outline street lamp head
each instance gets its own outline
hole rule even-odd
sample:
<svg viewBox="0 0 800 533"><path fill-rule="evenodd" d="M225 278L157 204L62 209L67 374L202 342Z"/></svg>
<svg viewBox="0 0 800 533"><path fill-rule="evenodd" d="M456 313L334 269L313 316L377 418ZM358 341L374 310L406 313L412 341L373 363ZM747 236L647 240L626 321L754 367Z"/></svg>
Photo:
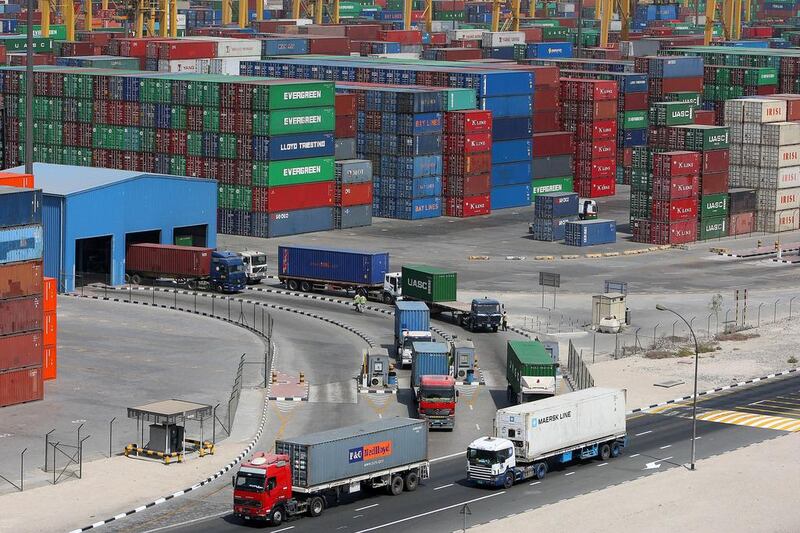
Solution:
<svg viewBox="0 0 800 533"><path fill-rule="evenodd" d="M660 311L664 311L668 309L667 308L661 304L656 304L656 309Z"/></svg>

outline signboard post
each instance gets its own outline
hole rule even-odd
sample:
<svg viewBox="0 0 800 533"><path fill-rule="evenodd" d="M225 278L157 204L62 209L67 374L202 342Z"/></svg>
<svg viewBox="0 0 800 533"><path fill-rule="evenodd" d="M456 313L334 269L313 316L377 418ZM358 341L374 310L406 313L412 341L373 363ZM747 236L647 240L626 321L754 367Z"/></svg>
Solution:
<svg viewBox="0 0 800 533"><path fill-rule="evenodd" d="M560 274L548 272L539 272L539 284L542 288L542 303L541 307L544 308L544 299L545 287L553 287L553 309L556 309L556 298L557 288L560 287Z"/></svg>

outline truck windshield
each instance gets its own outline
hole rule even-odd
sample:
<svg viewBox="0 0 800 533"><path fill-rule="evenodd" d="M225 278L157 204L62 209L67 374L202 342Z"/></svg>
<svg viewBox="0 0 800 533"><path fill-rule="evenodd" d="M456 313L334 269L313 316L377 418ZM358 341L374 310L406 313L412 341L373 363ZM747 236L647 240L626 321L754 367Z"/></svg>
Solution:
<svg viewBox="0 0 800 533"><path fill-rule="evenodd" d="M426 387L421 390L421 396L422 400L431 402L436 401L443 401L441 402L453 401L454 395L454 390L447 388L432 388Z"/></svg>
<svg viewBox="0 0 800 533"><path fill-rule="evenodd" d="M477 304L473 307L475 307L475 312L479 314L500 314L499 304Z"/></svg>
<svg viewBox="0 0 800 533"><path fill-rule="evenodd" d="M240 472L237 475L235 489L244 491L261 493L264 492L266 479L265 475L256 474L252 473Z"/></svg>
<svg viewBox="0 0 800 533"><path fill-rule="evenodd" d="M244 268L243 263L237 262L232 262L225 265L227 269L228 272L232 273L239 272L243 272Z"/></svg>
<svg viewBox="0 0 800 533"><path fill-rule="evenodd" d="M254 266L259 266L266 265L267 261L267 259L265 255L255 255L257 256L252 256L251 260L251 264Z"/></svg>
<svg viewBox="0 0 800 533"><path fill-rule="evenodd" d="M503 462L499 455L502 451L498 452L494 451L482 450L468 448L467 453L467 458L469 463L474 465L489 466Z"/></svg>
<svg viewBox="0 0 800 533"><path fill-rule="evenodd" d="M416 342L432 342L432 338L430 337L409 337L404 340L403 347L405 349L412 350L412 344Z"/></svg>

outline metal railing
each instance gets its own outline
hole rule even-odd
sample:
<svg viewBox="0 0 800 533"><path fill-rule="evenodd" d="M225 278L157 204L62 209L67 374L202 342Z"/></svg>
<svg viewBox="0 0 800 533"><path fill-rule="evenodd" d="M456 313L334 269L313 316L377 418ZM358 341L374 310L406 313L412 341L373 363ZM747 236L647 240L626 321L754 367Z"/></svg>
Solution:
<svg viewBox="0 0 800 533"><path fill-rule="evenodd" d="M238 407L239 401L241 395L242 387L243 370L245 363L246 354L242 354L234 380L233 386L223 414L225 422L217 415L217 410L220 404L215 405L213 410L214 424L219 423L222 428L225 432L227 436L230 436ZM216 445L216 432L214 429L214 434L211 441Z"/></svg>
<svg viewBox="0 0 800 533"><path fill-rule="evenodd" d="M592 387L594 386L594 381L587 365L580 354L570 339L568 353L568 363L567 367L568 375L574 390L580 390Z"/></svg>

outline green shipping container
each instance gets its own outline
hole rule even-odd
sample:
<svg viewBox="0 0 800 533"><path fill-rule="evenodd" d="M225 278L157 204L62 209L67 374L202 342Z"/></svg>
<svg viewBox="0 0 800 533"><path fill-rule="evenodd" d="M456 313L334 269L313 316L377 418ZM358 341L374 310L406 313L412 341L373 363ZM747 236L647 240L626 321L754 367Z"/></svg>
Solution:
<svg viewBox="0 0 800 533"><path fill-rule="evenodd" d="M255 110L294 109L320 107L332 107L335 102L335 83L326 81L308 81L299 83L267 83L254 85L252 107Z"/></svg>
<svg viewBox="0 0 800 533"><path fill-rule="evenodd" d="M695 105L681 102L656 102L651 105L650 112L650 120L654 125L663 126L667 126L688 125L694 123L694 117Z"/></svg>
<svg viewBox="0 0 800 533"><path fill-rule="evenodd" d="M729 127L698 125L692 125L690 126L679 126L686 130L685 135L684 149L692 151L699 151L725 148L729 147Z"/></svg>
<svg viewBox="0 0 800 533"><path fill-rule="evenodd" d="M563 177L558 177L532 180L532 196L555 192L573 192L573 179L570 175Z"/></svg>
<svg viewBox="0 0 800 533"><path fill-rule="evenodd" d="M507 341L507 379L508 385L516 395L521 392L521 378L526 376L543 377L555 377L557 366L541 342L535 341Z"/></svg>
<svg viewBox="0 0 800 533"><path fill-rule="evenodd" d="M267 164L267 183L256 183L255 174L253 178L254 185L270 187L288 185L292 185L330 180L334 180L334 157L319 157L279 161L273 161Z"/></svg>
<svg viewBox="0 0 800 533"><path fill-rule="evenodd" d="M670 102L677 102L689 104L699 108L702 104L702 93L686 92L675 92L665 94L665 99Z"/></svg>
<svg viewBox="0 0 800 533"><path fill-rule="evenodd" d="M45 36L55 40L65 40L67 36L66 25L56 24L49 24L49 35ZM33 24L33 38L43 38L41 25ZM27 35L27 25L22 24L17 27L17 33Z"/></svg>
<svg viewBox="0 0 800 533"><path fill-rule="evenodd" d="M699 213L701 219L708 219L716 217L726 216L728 211L728 193L721 193L719 194L705 195L701 196L701 203Z"/></svg>
<svg viewBox="0 0 800 533"><path fill-rule="evenodd" d="M725 215L720 217L702 218L698 224L698 240L706 240L725 237L728 235L728 219Z"/></svg>
<svg viewBox="0 0 800 533"><path fill-rule="evenodd" d="M252 206L252 191L250 187L221 184L218 190L218 207L223 208L235 209L247 211L250 211Z"/></svg>
<svg viewBox="0 0 800 533"><path fill-rule="evenodd" d="M457 276L456 272L420 265L402 266L402 291L403 295L414 299L431 302L440 302L455 301L457 294Z"/></svg>
<svg viewBox="0 0 800 533"><path fill-rule="evenodd" d="M471 110L476 108L476 93L474 89L462 88L440 88L445 92L446 100L446 106L445 111Z"/></svg>
<svg viewBox="0 0 800 533"><path fill-rule="evenodd" d="M335 127L335 115L333 106L332 107L274 110L269 112L257 112L253 114L253 135L279 135L328 131L333 131Z"/></svg>
<svg viewBox="0 0 800 533"><path fill-rule="evenodd" d="M635 129L643 129L648 127L648 115L647 111L641 110L635 111L627 111L620 114L622 127L624 130Z"/></svg>

